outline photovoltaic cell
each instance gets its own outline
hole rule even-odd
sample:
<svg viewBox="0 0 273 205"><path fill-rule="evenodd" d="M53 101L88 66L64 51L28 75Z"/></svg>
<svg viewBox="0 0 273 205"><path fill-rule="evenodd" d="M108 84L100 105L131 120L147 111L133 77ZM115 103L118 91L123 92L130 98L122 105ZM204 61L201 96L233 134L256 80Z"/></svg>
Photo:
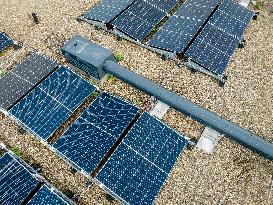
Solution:
<svg viewBox="0 0 273 205"><path fill-rule="evenodd" d="M252 18L254 14L253 12L246 8L242 6L237 3L236 3L232 0L224 0L220 7L220 10L225 13L231 16L236 19L241 20L239 21L246 23L247 25Z"/></svg>
<svg viewBox="0 0 273 205"><path fill-rule="evenodd" d="M143 0L146 2L152 5L165 12L170 12L171 10L172 9L173 9L178 2L180 0Z"/></svg>
<svg viewBox="0 0 273 205"><path fill-rule="evenodd" d="M96 88L78 75L66 67L62 66L25 97L8 111L12 115L25 126L42 139L47 140L77 108Z"/></svg>
<svg viewBox="0 0 273 205"><path fill-rule="evenodd" d="M188 45L201 26L200 22L191 19L183 18L176 16L172 16L160 30L152 37L148 43L148 45L149 45L156 48L166 50L172 52L182 52Z"/></svg>
<svg viewBox="0 0 273 205"><path fill-rule="evenodd" d="M134 2L136 0L114 0L116 1L110 0L103 0L102 2L95 7L93 8L85 14L84 13L84 18L101 22L108 23L111 21Z"/></svg>
<svg viewBox="0 0 273 205"><path fill-rule="evenodd" d="M0 79L0 108L7 110L23 96L26 94L42 80L57 68L58 64L57 62L37 53L33 52L30 56L27 57L24 61L17 65L8 73Z"/></svg>
<svg viewBox="0 0 273 205"><path fill-rule="evenodd" d="M190 57L194 61L210 71L216 74L221 75L224 71L228 64L228 62L239 43L239 40L215 27L209 24L208 23L190 47L186 52L186 56Z"/></svg>
<svg viewBox="0 0 273 205"><path fill-rule="evenodd" d="M138 0L133 4L113 21L112 24L115 28L126 34L136 40L142 41L152 30L165 16L166 14L164 11L160 10L156 7L142 0Z"/></svg>
<svg viewBox="0 0 273 205"><path fill-rule="evenodd" d="M0 32L0 52L4 51L4 50L14 44L14 41L5 34L4 32Z"/></svg>
<svg viewBox="0 0 273 205"><path fill-rule="evenodd" d="M189 18L193 20L201 21L202 22L201 25L205 22L216 7L220 2L220 0L187 0L176 12L174 15L179 16L185 18Z"/></svg>
<svg viewBox="0 0 273 205"><path fill-rule="evenodd" d="M0 159L0 204L6 205L10 204L14 205L17 204L21 204L26 197L30 194L39 183L39 181L22 165L12 156L10 154L6 153Z"/></svg>
<svg viewBox="0 0 273 205"><path fill-rule="evenodd" d="M69 205L69 203L62 197L53 190L50 189L47 185L43 185L39 190L27 204L30 205Z"/></svg>
<svg viewBox="0 0 273 205"><path fill-rule="evenodd" d="M241 40L250 20L251 20L253 15L250 11L243 7L239 5L237 5L236 13L239 10L241 10L240 17L238 18L234 15L230 15L230 13L227 13L227 8L232 9L234 9L232 5L232 7L228 4L227 6L224 2L217 10L213 15L209 22L211 24L216 27ZM245 16L241 15L245 13L246 14Z"/></svg>
<svg viewBox="0 0 273 205"><path fill-rule="evenodd" d="M108 161L96 177L96 180L103 185L109 191L115 194L118 198L131 205L142 204L148 205L152 204L166 180L170 172L181 152L184 148L187 142L185 138L177 133L160 121L146 113L144 113Z"/></svg>
<svg viewBox="0 0 273 205"><path fill-rule="evenodd" d="M65 158L74 165L88 173L92 172L121 135L126 128L135 117L139 109L127 102L119 98L110 95L106 93L104 93L96 99L90 106L77 120L54 144L53 147Z"/></svg>

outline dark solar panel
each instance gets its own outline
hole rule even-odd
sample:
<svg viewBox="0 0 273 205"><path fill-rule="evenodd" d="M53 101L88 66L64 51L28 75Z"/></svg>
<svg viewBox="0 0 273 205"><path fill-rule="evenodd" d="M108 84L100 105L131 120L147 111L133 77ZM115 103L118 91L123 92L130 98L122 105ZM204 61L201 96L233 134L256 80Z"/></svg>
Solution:
<svg viewBox="0 0 273 205"><path fill-rule="evenodd" d="M91 105L65 133L53 145L56 150L63 156L75 165L87 173L91 173L120 136L136 115L139 109L127 102L119 98L110 95L106 93L104 93L94 101Z"/></svg>
<svg viewBox="0 0 273 205"><path fill-rule="evenodd" d="M12 205L21 204L34 189L39 183L39 181L22 165L14 158L9 154L5 153L0 159L0 204L5 205Z"/></svg>
<svg viewBox="0 0 273 205"><path fill-rule="evenodd" d="M191 46L186 52L186 55L194 61L210 71L216 74L221 75L224 71L228 64L230 58L237 47L239 42L239 40L215 27L209 24L206 25L206 26L198 36Z"/></svg>
<svg viewBox="0 0 273 205"><path fill-rule="evenodd" d="M115 28L116 28L131 37L137 40L142 41L152 30L164 17L166 13L162 11L148 3L147 3L142 0L138 0L112 22Z"/></svg>
<svg viewBox="0 0 273 205"><path fill-rule="evenodd" d="M209 23L216 27L217 27L222 30L239 39L241 39L245 30L246 30L247 26L249 25L236 19L220 11L217 11L212 17Z"/></svg>
<svg viewBox="0 0 273 205"><path fill-rule="evenodd" d="M232 35L241 40L250 20L252 19L253 13L241 6L237 4L238 8L234 11L238 12L238 10L242 10L241 11L239 18L236 17L239 15L233 15L233 12L231 13L227 11L228 7L230 9L234 9L233 6L235 4L228 4L226 5L225 3L220 6L209 21L209 23L218 28ZM242 15L245 13L247 15Z"/></svg>
<svg viewBox="0 0 273 205"><path fill-rule="evenodd" d="M102 2L93 8L85 14L84 13L84 18L92 20L94 20L107 23L111 21L123 11L131 4L136 0L114 0L116 1L110 0L103 0Z"/></svg>
<svg viewBox="0 0 273 205"><path fill-rule="evenodd" d="M160 30L152 37L148 43L150 46L165 50L172 52L182 52L188 45L194 36L200 28L202 24L202 23L199 22L191 19L183 18L176 16L172 16Z"/></svg>
<svg viewBox="0 0 273 205"><path fill-rule="evenodd" d="M108 161L96 177L96 180L126 203L134 205L139 204L152 204L166 180L170 172L181 152L184 148L187 142L185 138L180 135L160 121L146 113L144 113Z"/></svg>
<svg viewBox="0 0 273 205"><path fill-rule="evenodd" d="M0 52L4 51L5 49L14 44L14 41L7 36L4 32L0 32Z"/></svg>
<svg viewBox="0 0 273 205"><path fill-rule="evenodd" d="M187 0L176 12L174 15L186 18L189 18L193 20L200 21L204 23L208 18L213 11L220 2L220 0Z"/></svg>
<svg viewBox="0 0 273 205"><path fill-rule="evenodd" d="M143 0L146 2L166 12L172 11L170 10L173 8L174 8L176 4L177 4L179 0Z"/></svg>
<svg viewBox="0 0 273 205"><path fill-rule="evenodd" d="M96 88L78 75L66 67L62 66L31 92L21 100L13 107L9 111L11 115L12 115L25 126L38 136L45 140L47 140L75 110Z"/></svg>
<svg viewBox="0 0 273 205"><path fill-rule="evenodd" d="M47 185L43 185L40 189L27 204L30 205L69 205L69 204L64 198L59 195L53 190L50 189Z"/></svg>
<svg viewBox="0 0 273 205"><path fill-rule="evenodd" d="M220 7L221 7L220 11L224 12L229 15L243 22L244 23L248 24L249 22L252 18L254 14L253 12L246 8L242 6L237 3L236 3L232 0L224 0Z"/></svg>
<svg viewBox="0 0 273 205"><path fill-rule="evenodd" d="M43 79L48 75L55 70L58 65L58 63L44 56L37 53L33 53L22 62L16 66L7 74L0 79L0 108L6 110L15 103L23 96L39 83Z"/></svg>

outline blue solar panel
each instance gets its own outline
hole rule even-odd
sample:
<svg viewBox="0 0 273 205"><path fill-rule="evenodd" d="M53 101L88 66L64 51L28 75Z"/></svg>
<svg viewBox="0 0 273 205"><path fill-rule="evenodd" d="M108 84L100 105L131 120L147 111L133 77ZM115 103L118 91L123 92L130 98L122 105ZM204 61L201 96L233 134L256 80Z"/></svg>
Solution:
<svg viewBox="0 0 273 205"><path fill-rule="evenodd" d="M39 181L22 165L12 156L7 153L1 157L0 160L0 204L5 205L10 205L20 204L23 202L39 183Z"/></svg>
<svg viewBox="0 0 273 205"><path fill-rule="evenodd" d="M224 71L228 64L230 58L237 47L239 43L239 40L215 27L209 24L208 23L190 47L186 52L186 56L190 57L194 61L210 71L216 74L221 75Z"/></svg>
<svg viewBox="0 0 273 205"><path fill-rule="evenodd" d="M106 93L104 93L94 101L91 105L64 134L54 143L53 147L65 158L74 165L83 170L87 173L91 173L96 167L105 155L137 114L138 108L127 102L119 98L110 95Z"/></svg>
<svg viewBox="0 0 273 205"><path fill-rule="evenodd" d="M246 8L242 6L237 3L236 3L232 0L224 0L220 7L221 7L220 11L224 12L229 15L247 24L249 23L249 22L252 18L254 14L253 12Z"/></svg>
<svg viewBox="0 0 273 205"><path fill-rule="evenodd" d="M220 2L220 0L187 0L176 12L174 15L186 18L189 18L193 20L201 21L202 23L205 22L216 7Z"/></svg>
<svg viewBox="0 0 273 205"><path fill-rule="evenodd" d="M187 142L185 138L180 135L160 121L146 113L144 113L108 161L96 177L96 180L101 184L109 191L115 194L116 196L127 204L135 205L138 204L152 204L166 180L170 172L181 152L184 148Z"/></svg>
<svg viewBox="0 0 273 205"><path fill-rule="evenodd" d="M164 11L160 10L156 7L142 0L138 0L112 22L113 26L124 33L133 38L137 40L142 41L152 30L165 16L166 14Z"/></svg>
<svg viewBox="0 0 273 205"><path fill-rule="evenodd" d="M14 41L7 36L4 32L0 32L0 52L4 51L6 48L14 44Z"/></svg>
<svg viewBox="0 0 273 205"><path fill-rule="evenodd" d="M160 30L152 37L148 43L150 46L165 50L172 52L182 52L188 45L201 26L203 24L199 22L191 19L183 18L176 16L172 16Z"/></svg>
<svg viewBox="0 0 273 205"><path fill-rule="evenodd" d="M108 23L111 21L123 11L131 4L136 0L114 0L116 1L110 0L103 0L102 2L95 7L93 8L85 14L84 13L84 18L98 21Z"/></svg>
<svg viewBox="0 0 273 205"><path fill-rule="evenodd" d="M53 190L50 189L47 185L43 185L39 190L27 204L30 205L67 205L69 204L64 198L59 195Z"/></svg>
<svg viewBox="0 0 273 205"><path fill-rule="evenodd" d="M45 140L47 140L75 110L96 88L78 75L66 67L62 66L25 97L9 110L9 113L15 117L25 126L38 136Z"/></svg>
<svg viewBox="0 0 273 205"><path fill-rule="evenodd" d="M237 18L235 17L237 16L231 15L225 12L227 8L225 4L222 4L213 15L209 22L211 24L214 26L219 28L224 31L232 35L241 40L244 32L246 30L247 26L253 15L253 13L242 18L243 19ZM241 12L244 13L245 8L241 9L241 6L239 5L236 6L243 11ZM247 9L247 14L249 14L249 12ZM228 7L231 9L234 9L232 8ZM236 12L238 10L237 8Z"/></svg>
<svg viewBox="0 0 273 205"><path fill-rule="evenodd" d="M167 12L171 11L171 9L175 7L175 6L179 0L143 0L146 2L158 8L159 9L164 11Z"/></svg>

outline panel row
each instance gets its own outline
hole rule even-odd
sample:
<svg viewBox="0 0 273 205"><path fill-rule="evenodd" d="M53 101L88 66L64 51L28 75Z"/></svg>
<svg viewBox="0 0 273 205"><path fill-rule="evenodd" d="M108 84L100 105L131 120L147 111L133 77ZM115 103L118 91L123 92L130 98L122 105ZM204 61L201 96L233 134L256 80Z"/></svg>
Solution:
<svg viewBox="0 0 273 205"><path fill-rule="evenodd" d="M129 2L126 8L125 8L109 22L108 29L115 34L147 47L163 55L166 55L179 61L181 55L189 59L188 65L195 63L194 68L211 75L223 81L224 72L227 67L228 63L234 52L243 39L243 35L250 21L253 17L254 13L246 8L231 0L187 0L178 8L172 16L167 15L177 4L179 2L174 0L170 1L138 0ZM168 17L167 20L159 30L155 30L161 21L166 16ZM88 20L93 18L84 18Z"/></svg>
<svg viewBox="0 0 273 205"><path fill-rule="evenodd" d="M56 205L54 204L63 205L73 205L74 203L67 198L49 184L44 182L41 177L32 169L14 155L8 152L7 152L2 156L0 156L0 204L11 205L23 204L32 205Z"/></svg>

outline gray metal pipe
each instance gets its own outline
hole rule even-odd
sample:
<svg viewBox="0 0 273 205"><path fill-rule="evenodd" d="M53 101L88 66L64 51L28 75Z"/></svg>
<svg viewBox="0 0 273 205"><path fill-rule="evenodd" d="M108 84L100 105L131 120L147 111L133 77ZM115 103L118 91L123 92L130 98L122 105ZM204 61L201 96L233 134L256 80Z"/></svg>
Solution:
<svg viewBox="0 0 273 205"><path fill-rule="evenodd" d="M180 112L192 118L200 123L213 129L223 134L233 140L259 154L272 161L273 161L273 144L265 140L229 121L222 118L214 113L207 110L170 91L151 81L121 66L115 62L109 60L105 62L103 69L107 72L117 77L123 81L133 86L149 95L153 96L157 99L161 101Z"/></svg>

